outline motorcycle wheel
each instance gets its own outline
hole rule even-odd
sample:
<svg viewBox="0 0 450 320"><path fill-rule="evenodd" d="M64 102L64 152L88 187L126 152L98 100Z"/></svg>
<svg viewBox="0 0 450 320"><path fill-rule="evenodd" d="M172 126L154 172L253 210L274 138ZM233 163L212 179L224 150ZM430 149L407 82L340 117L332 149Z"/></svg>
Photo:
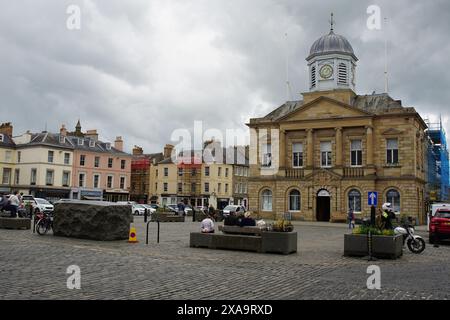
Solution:
<svg viewBox="0 0 450 320"><path fill-rule="evenodd" d="M407 245L409 249L412 253L418 254L422 253L425 249L426 244L425 243L424 239L420 238L418 238L413 240L411 239L408 240Z"/></svg>
<svg viewBox="0 0 450 320"><path fill-rule="evenodd" d="M46 220L39 220L36 226L36 230L39 235L45 235L47 233L48 229L47 225L45 221Z"/></svg>

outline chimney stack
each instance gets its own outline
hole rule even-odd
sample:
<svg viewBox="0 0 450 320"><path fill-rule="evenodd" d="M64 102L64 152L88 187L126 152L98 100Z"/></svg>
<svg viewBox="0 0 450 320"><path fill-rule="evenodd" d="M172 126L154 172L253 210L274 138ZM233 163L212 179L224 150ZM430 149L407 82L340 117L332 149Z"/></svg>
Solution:
<svg viewBox="0 0 450 320"><path fill-rule="evenodd" d="M118 151L123 151L123 141L121 136L117 136L115 141L114 144L115 149L120 150Z"/></svg>
<svg viewBox="0 0 450 320"><path fill-rule="evenodd" d="M94 130L87 130L87 131L84 136L87 138L91 139L95 141L98 141L98 134L96 129L92 129Z"/></svg>
<svg viewBox="0 0 450 320"><path fill-rule="evenodd" d="M135 155L143 155L143 148L138 146L134 146L133 151L132 149L132 154Z"/></svg>
<svg viewBox="0 0 450 320"><path fill-rule="evenodd" d="M10 137L12 137L13 131L13 127L10 121L6 123L2 123L0 126L0 133L1 133Z"/></svg>
<svg viewBox="0 0 450 320"><path fill-rule="evenodd" d="M60 135L63 136L67 136L67 130L64 124L63 123L60 129Z"/></svg>
<svg viewBox="0 0 450 320"><path fill-rule="evenodd" d="M174 146L169 144L166 144L164 148L164 158L167 159L167 158L171 158L172 152L174 148Z"/></svg>

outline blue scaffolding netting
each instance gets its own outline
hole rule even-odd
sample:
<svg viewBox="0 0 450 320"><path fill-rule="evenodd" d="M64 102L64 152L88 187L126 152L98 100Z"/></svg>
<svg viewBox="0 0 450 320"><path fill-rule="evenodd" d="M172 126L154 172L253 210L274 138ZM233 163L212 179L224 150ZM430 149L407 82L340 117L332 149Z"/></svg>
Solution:
<svg viewBox="0 0 450 320"><path fill-rule="evenodd" d="M428 135L430 139L430 143L428 149L428 182L430 191L435 193L435 197L437 201L448 201L449 197L450 184L449 165L449 154L447 144L446 134L441 122L437 123L428 123Z"/></svg>

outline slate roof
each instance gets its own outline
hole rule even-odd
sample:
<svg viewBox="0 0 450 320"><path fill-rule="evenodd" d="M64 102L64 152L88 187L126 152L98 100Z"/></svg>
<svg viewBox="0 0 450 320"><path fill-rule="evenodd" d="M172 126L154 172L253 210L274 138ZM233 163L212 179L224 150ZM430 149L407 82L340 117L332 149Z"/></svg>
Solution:
<svg viewBox="0 0 450 320"><path fill-rule="evenodd" d="M82 138L82 144L78 144L79 137L73 136L66 136L63 143L60 139L61 135L60 134L45 132L31 134L31 139L29 143L21 144L17 145L17 147L38 146L38 145L52 147L74 150L83 150L91 152L105 153L124 156L129 155L128 153L121 151L117 149L110 143L111 148L108 150L106 146L108 143L102 141L95 141L95 145L91 147L90 144L91 139L87 138Z"/></svg>
<svg viewBox="0 0 450 320"><path fill-rule="evenodd" d="M391 111L395 109L404 109L400 100L396 100L392 99L389 95L385 93L380 94L362 95L357 96L352 102L352 106L362 110L368 112L375 114L382 114ZM303 100L297 101L289 101L282 105L265 116L260 119L265 120L276 121L289 114L299 109L303 104Z"/></svg>
<svg viewBox="0 0 450 320"><path fill-rule="evenodd" d="M15 143L14 142L10 136L6 134L2 134L0 133L3 137L2 141L0 141L0 147L7 148L13 148L15 147Z"/></svg>

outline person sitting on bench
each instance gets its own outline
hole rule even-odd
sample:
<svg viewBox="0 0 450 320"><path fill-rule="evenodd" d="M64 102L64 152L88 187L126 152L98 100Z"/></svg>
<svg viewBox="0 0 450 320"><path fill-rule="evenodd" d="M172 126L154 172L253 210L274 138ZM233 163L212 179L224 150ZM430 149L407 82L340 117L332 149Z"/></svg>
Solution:
<svg viewBox="0 0 450 320"><path fill-rule="evenodd" d="M240 225L241 227L252 226L256 226L256 222L251 216L251 212L247 211L248 212L245 212L244 216L240 221Z"/></svg>
<svg viewBox="0 0 450 320"><path fill-rule="evenodd" d="M204 219L202 220L201 225L201 232L204 233L214 233L215 231L214 223L210 214Z"/></svg>
<svg viewBox="0 0 450 320"><path fill-rule="evenodd" d="M231 211L229 215L224 219L224 225L227 226L239 226L239 219L236 215L236 212L232 211Z"/></svg>

